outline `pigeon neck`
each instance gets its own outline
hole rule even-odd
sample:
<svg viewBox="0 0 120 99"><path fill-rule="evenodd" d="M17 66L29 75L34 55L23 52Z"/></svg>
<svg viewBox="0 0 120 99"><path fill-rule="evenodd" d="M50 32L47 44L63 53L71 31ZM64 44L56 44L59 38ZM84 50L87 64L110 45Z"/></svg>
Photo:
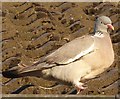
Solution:
<svg viewBox="0 0 120 99"><path fill-rule="evenodd" d="M102 38L103 36L104 38L104 35L102 31L96 31L94 36Z"/></svg>
<svg viewBox="0 0 120 99"><path fill-rule="evenodd" d="M94 29L94 34L95 32L94 36L102 38L103 37L107 34L107 29L102 29L98 27Z"/></svg>

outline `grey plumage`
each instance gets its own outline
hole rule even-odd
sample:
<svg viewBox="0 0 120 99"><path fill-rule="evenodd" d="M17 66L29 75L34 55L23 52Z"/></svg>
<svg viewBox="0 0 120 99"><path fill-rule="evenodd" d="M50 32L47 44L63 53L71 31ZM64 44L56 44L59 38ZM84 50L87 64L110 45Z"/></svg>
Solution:
<svg viewBox="0 0 120 99"><path fill-rule="evenodd" d="M59 80L66 82L69 82L76 86L78 90L78 92L82 89L84 89L83 85L84 84L79 81L83 80L93 78L97 75L101 73L106 69L113 63L114 59L114 53L113 49L112 44L109 33L107 32L107 28L109 28L114 29L112 25L110 24L112 24L111 20L107 17L106 16L102 16L98 18L97 19L95 25L95 30L94 28L95 35L87 35L80 37L79 37L68 43L64 45L58 49L54 52L49 55L48 55L42 59L43 60L36 63L31 66L23 67L20 63L16 68L12 68L9 72L3 72L3 75L6 76L10 73L13 73L13 75L31 74L28 72L37 72L37 75L41 77L46 78L52 77Z"/></svg>

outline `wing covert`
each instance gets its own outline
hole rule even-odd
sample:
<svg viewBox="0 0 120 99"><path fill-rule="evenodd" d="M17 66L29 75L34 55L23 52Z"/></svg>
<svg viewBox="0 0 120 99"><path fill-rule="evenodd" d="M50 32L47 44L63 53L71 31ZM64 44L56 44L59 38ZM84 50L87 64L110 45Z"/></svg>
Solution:
<svg viewBox="0 0 120 99"><path fill-rule="evenodd" d="M45 58L45 61L49 63L64 64L68 64L76 60L85 55L94 50L94 38L90 36L92 35L87 35L85 36L79 37L75 39L68 43L67 43L61 47L59 48L54 52L49 55Z"/></svg>

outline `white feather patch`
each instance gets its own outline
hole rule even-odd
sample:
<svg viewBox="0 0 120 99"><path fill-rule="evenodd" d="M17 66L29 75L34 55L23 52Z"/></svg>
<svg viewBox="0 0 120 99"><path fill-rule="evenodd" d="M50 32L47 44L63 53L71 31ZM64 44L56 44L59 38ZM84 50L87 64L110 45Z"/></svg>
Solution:
<svg viewBox="0 0 120 99"><path fill-rule="evenodd" d="M100 33L102 32L97 32L97 34L96 32L94 36L97 37L101 38L104 37L104 34Z"/></svg>
<svg viewBox="0 0 120 99"><path fill-rule="evenodd" d="M83 51L77 55L75 57L70 59L66 62L65 61L66 64L74 61L87 54L92 51L93 51L94 47L94 42L87 50Z"/></svg>
<svg viewBox="0 0 120 99"><path fill-rule="evenodd" d="M100 37L101 38L105 36L102 34L100 35L96 34L93 36L98 37Z"/></svg>

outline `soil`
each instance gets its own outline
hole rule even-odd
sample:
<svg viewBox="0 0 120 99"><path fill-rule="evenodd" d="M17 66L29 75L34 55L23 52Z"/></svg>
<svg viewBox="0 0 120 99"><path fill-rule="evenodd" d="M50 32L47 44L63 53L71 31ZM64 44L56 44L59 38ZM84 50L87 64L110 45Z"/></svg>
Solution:
<svg viewBox="0 0 120 99"><path fill-rule="evenodd" d="M9 2L5 3L2 3L2 71L8 70L12 67L17 66L17 64L21 62L29 66L35 61L39 60L39 58L45 55L50 53L64 44L72 40L77 37L93 32L94 23L97 16L105 15L110 17L112 21L116 31L110 31L113 45L115 53L115 60L111 67L103 73L99 75L95 78L90 80L85 84L89 87L79 94L86 95L114 95L119 93L119 86L120 88L119 81L120 81L119 77L119 73L118 69L120 68L120 30L119 26L120 20L119 16L120 12L120 2L114 2L112 3L108 2L104 3L100 2L93 3L93 2L89 3L85 2L81 3L75 2L77 3L71 2L72 3L64 2L58 2L60 3L54 2L45 3L39 2L40 3L34 2L29 2L31 3L23 2L16 3ZM2 93L5 94L15 93L24 94L75 94L75 91L70 91L75 87L71 86L63 86L51 89L43 89L38 86L50 87L57 83L54 81L46 81L41 78L33 77L26 77L18 78L9 82L6 81L11 80L4 77L2 79L3 83L5 82L7 83L2 86ZM20 90L16 90L20 88Z"/></svg>

